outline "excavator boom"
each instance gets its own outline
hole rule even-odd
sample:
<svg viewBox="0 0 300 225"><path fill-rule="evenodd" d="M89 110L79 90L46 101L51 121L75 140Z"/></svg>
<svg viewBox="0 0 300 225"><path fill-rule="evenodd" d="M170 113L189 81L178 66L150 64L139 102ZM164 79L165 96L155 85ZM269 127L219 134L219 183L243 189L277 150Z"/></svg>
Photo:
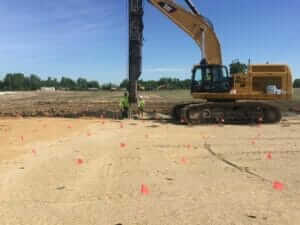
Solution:
<svg viewBox="0 0 300 225"><path fill-rule="evenodd" d="M214 31L213 25L208 21L208 19L201 15L195 7L190 0L185 0L191 9L193 11L191 12L179 5L173 0L147 0L154 6L165 15L171 19L171 20L191 37L197 43L201 50L202 54L202 58L205 59L207 64L211 64L222 65L222 57L220 44L218 39Z"/></svg>
<svg viewBox="0 0 300 225"><path fill-rule="evenodd" d="M195 15L200 15L199 11L198 11L194 5L191 0L185 0L185 1Z"/></svg>

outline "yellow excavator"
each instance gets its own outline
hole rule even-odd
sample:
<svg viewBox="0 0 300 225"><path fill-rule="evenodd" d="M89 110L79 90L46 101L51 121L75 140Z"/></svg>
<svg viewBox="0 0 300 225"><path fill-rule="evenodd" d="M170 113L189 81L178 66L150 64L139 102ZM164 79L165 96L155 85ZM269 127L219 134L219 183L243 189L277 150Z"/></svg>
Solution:
<svg viewBox="0 0 300 225"><path fill-rule="evenodd" d="M213 25L210 20L200 14L194 5L190 0L185 0L190 9L188 10L177 3L173 0L147 0L193 39L201 49L202 57L200 64L194 66L192 70L192 78L191 93L194 98L207 100L206 103L193 103L178 105L173 108L173 116L176 120L193 125L196 124L220 122L227 123L275 123L281 121L281 113L278 107L265 103L266 101L283 100L289 100L292 96L292 78L291 71L287 65L279 64L268 64L248 65L247 73L242 73L229 75L228 70L222 63L221 47Z"/></svg>

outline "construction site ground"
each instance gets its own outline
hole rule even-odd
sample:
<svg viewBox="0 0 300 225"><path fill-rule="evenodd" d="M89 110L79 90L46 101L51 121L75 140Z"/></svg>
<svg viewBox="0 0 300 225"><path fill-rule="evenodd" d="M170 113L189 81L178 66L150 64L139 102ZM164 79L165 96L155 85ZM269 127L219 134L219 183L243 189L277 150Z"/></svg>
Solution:
<svg viewBox="0 0 300 225"><path fill-rule="evenodd" d="M38 93L28 92L21 97L14 94L0 96L2 118L0 118L0 224L17 225L41 224L62 225L92 224L107 225L187 225L193 224L224 225L278 225L287 224L296 225L300 223L300 116L286 109L282 123L270 125L216 125L188 126L175 124L168 120L164 120L161 101L166 103L166 110L170 107L163 92L150 99L151 93L144 93L150 111L150 104L157 105L152 109L159 112L161 116L148 120L121 120L108 118L92 117L73 118L21 117L26 112L39 111L38 115L47 110L47 106L53 106L54 112L77 111L77 104L82 103L84 112L91 112L101 105L99 96L83 98L84 92L73 97L65 92L66 99L53 97L60 93ZM297 108L297 99L288 105L281 103L283 108ZM121 93L111 93L116 95L113 108L118 103ZM8 117L12 111L19 117ZM172 104L179 102L174 96ZM189 101L187 91L186 98L179 98Z"/></svg>
<svg viewBox="0 0 300 225"><path fill-rule="evenodd" d="M117 118L119 111L119 102L124 93L119 91L104 91L86 92L59 91L55 92L0 92L0 117L22 116L23 117L65 117L69 118L88 117L99 117L102 115L107 118ZM157 114L170 115L172 109L176 104L190 102L202 102L192 98L189 90L162 90L164 91L141 92L138 95L142 95L145 101L145 110L149 116L153 117ZM294 111L300 112L300 89L295 89L294 99L286 102L271 102L281 108L282 112L286 115L285 112Z"/></svg>
<svg viewBox="0 0 300 225"><path fill-rule="evenodd" d="M64 117L75 118L84 116L93 117L98 117L102 115L105 117L111 118L115 117L120 110L119 105L120 100L124 94L124 92L117 91L113 92L109 91L79 92L58 91L56 92L9 92L0 94L0 117L20 116L27 117ZM155 112L159 113L168 114L174 105L179 102L193 101L188 90L176 90L174 91L165 91L143 92L139 94L143 96L146 103L145 107L145 111L151 113Z"/></svg>

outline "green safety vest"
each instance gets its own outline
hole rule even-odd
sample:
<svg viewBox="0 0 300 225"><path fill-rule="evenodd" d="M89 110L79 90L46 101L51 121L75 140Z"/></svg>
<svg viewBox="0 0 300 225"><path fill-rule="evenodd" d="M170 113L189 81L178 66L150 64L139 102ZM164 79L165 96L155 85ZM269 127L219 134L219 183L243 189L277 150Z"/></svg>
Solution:
<svg viewBox="0 0 300 225"><path fill-rule="evenodd" d="M129 101L128 97L123 97L120 102L120 106L122 109L125 108L129 108Z"/></svg>
<svg viewBox="0 0 300 225"><path fill-rule="evenodd" d="M142 101L139 101L138 107L141 108L143 108L145 104L144 100L140 100Z"/></svg>

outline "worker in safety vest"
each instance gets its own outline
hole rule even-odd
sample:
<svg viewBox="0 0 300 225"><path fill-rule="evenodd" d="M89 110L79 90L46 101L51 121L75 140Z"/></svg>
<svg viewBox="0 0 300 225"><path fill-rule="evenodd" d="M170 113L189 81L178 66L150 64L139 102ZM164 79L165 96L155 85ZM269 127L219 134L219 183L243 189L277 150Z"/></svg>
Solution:
<svg viewBox="0 0 300 225"><path fill-rule="evenodd" d="M139 96L138 106L139 114L140 118L143 118L143 115L145 103L143 99L143 96Z"/></svg>
<svg viewBox="0 0 300 225"><path fill-rule="evenodd" d="M130 117L129 116L128 114L129 110L129 100L127 92L125 92L123 97L122 98L120 102L120 110L121 108L122 119Z"/></svg>

